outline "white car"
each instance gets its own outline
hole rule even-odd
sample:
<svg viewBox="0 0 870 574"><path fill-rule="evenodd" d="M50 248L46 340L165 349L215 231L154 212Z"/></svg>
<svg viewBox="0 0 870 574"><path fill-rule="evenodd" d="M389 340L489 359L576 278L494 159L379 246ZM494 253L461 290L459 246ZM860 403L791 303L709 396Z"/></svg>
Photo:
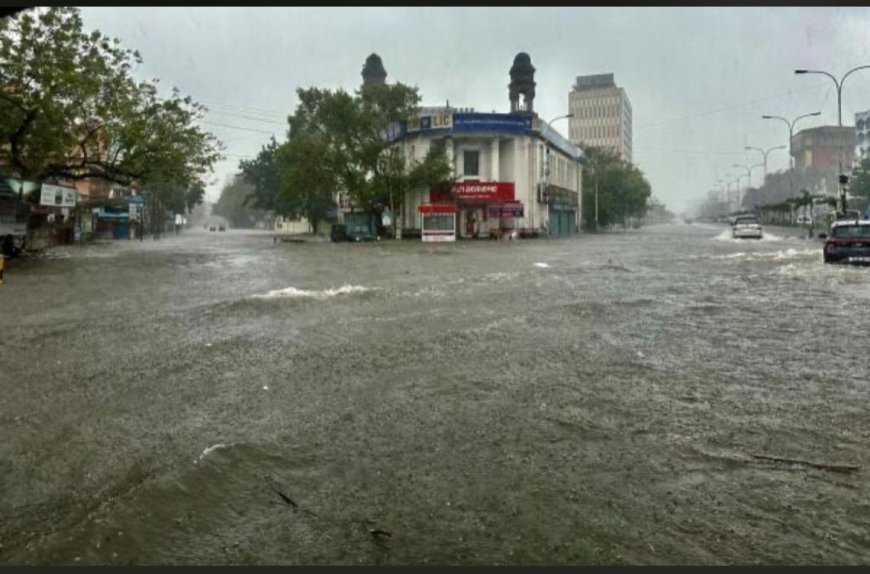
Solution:
<svg viewBox="0 0 870 574"><path fill-rule="evenodd" d="M741 216L735 219L732 229L732 237L736 239L749 238L762 239L762 229L756 217L754 216Z"/></svg>

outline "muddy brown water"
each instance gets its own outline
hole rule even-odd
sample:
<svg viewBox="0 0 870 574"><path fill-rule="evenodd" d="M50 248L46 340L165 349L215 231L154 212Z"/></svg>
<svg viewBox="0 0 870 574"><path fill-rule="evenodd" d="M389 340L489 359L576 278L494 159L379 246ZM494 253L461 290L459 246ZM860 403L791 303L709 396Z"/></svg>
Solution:
<svg viewBox="0 0 870 574"><path fill-rule="evenodd" d="M14 262L0 291L3 338L0 359L0 562L10 564L630 564L870 563L868 356L870 270L823 265L819 242L773 233L761 241L732 241L723 225L664 225L578 239L424 245L416 241L370 244L276 244L263 233L193 231L155 241L125 241L59 248L43 259ZM857 468L826 468L788 460Z"/></svg>

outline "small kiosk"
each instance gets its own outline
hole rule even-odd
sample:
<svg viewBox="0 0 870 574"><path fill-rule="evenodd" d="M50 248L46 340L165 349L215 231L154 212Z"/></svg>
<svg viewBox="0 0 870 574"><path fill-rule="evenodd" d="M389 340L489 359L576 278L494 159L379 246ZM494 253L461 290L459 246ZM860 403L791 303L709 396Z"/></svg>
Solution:
<svg viewBox="0 0 870 574"><path fill-rule="evenodd" d="M457 214L460 208L455 204L439 204L427 203L418 206L418 210L422 215L422 222L421 233L423 242L445 242L456 241L456 228Z"/></svg>

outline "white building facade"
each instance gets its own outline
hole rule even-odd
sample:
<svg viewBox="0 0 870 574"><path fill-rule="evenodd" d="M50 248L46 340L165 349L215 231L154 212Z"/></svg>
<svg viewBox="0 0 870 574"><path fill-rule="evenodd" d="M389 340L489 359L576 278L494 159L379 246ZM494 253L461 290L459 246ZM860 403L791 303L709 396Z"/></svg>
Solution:
<svg viewBox="0 0 870 574"><path fill-rule="evenodd" d="M488 113L460 112L446 108L424 108L420 115L408 121L396 143L410 162L421 161L433 146L443 150L453 170L453 181L449 188L416 190L408 193L404 199L398 223L405 237L422 235L424 217L455 214L456 238L500 237L506 234L521 236L564 236L578 233L581 224L583 152L532 113Z"/></svg>
<svg viewBox="0 0 870 574"><path fill-rule="evenodd" d="M869 157L870 157L870 110L866 111L855 113L856 140L855 159L858 162Z"/></svg>

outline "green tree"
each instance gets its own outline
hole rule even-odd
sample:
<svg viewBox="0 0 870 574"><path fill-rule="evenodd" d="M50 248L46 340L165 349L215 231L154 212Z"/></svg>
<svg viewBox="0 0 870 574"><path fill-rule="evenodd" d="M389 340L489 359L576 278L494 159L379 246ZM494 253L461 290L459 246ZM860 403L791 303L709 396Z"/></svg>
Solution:
<svg viewBox="0 0 870 574"><path fill-rule="evenodd" d="M227 219L232 226L238 228L247 228L252 227L252 219L262 218L265 211L248 206L248 199L254 194L254 186L247 181L243 176L235 176L231 182L222 189L220 197L212 209L212 213Z"/></svg>
<svg viewBox="0 0 870 574"><path fill-rule="evenodd" d="M598 199L598 226L606 228L617 224L625 226L644 217L648 208L648 201L651 196L651 187L640 170L635 166L621 159L618 154L608 149L591 146L583 149L587 157L583 170L583 220L587 229L594 229L595 220L596 186Z"/></svg>
<svg viewBox="0 0 870 574"><path fill-rule="evenodd" d="M406 191L441 181L449 176L450 168L444 153L431 150L423 160L410 161L398 138L401 124L415 112L419 99L417 89L398 84L364 87L354 95L341 90L311 88L298 90L299 104L289 119L288 140L279 146L274 140L264 147L256 159L240 163L246 179L255 185L254 204L288 215L303 215L316 227L335 206L336 192L346 193L363 211L378 214L390 206L394 212L399 210Z"/></svg>
<svg viewBox="0 0 870 574"><path fill-rule="evenodd" d="M205 109L176 90L166 99L157 96L156 80L138 83L132 76L133 68L142 62L138 52L121 48L119 39L111 39L96 31L85 33L79 9L66 7L29 9L0 22L0 164L7 173L31 180L100 178L124 184L136 183L145 184L160 179L189 187L199 182L219 158L219 142L195 124Z"/></svg>
<svg viewBox="0 0 870 574"><path fill-rule="evenodd" d="M408 158L402 145L397 143L382 151L373 180L373 189L379 193L373 198L378 201L378 205L389 206L391 211L392 236L396 237L397 214L401 209L406 193L415 189L430 188L449 179L452 171L444 150L430 147L422 162Z"/></svg>
<svg viewBox="0 0 870 574"><path fill-rule="evenodd" d="M330 211L336 208L335 194L337 187L337 180L334 163L331 157L327 138L321 134L308 133L293 136L277 150L279 171L281 179L278 198L282 205L287 206L292 214L304 216L309 222L316 234L320 222L326 220Z"/></svg>
<svg viewBox="0 0 870 574"><path fill-rule="evenodd" d="M277 155L279 145L273 137L267 144L263 146L257 156L251 160L240 161L239 168L246 182L253 186L253 191L247 200L247 204L254 208L270 210L282 215L289 216L297 215L295 207L292 203L286 202L279 192L281 188L281 175Z"/></svg>

